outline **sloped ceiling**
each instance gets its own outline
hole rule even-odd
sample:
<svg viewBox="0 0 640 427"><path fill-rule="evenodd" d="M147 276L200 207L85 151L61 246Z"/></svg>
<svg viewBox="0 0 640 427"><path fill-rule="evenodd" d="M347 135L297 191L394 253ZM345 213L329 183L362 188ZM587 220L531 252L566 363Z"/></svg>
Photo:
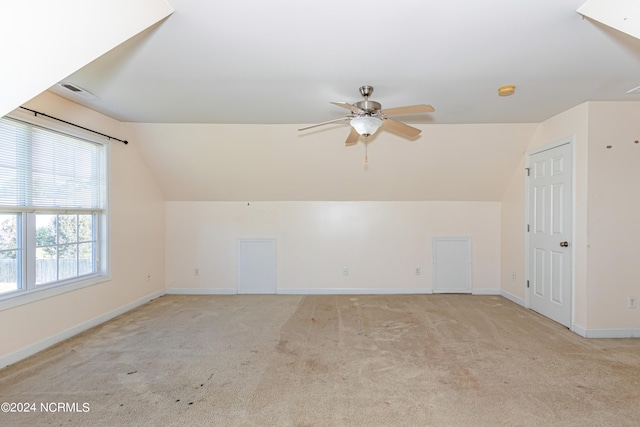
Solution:
<svg viewBox="0 0 640 427"><path fill-rule="evenodd" d="M579 13L592 19L636 38L640 38L640 3L634 0L587 0L578 10Z"/></svg>
<svg viewBox="0 0 640 427"><path fill-rule="evenodd" d="M428 103L437 108L435 113L402 118L411 123L537 123L583 102L593 100L636 100L640 95L628 95L627 90L640 85L640 41L576 13L585 0L466 0L450 1L400 0L385 5L362 0L309 2L291 0L199 1L191 0L169 0L175 11L168 19L118 47L65 78L98 96L98 100L75 100L123 121L158 123L309 124L341 117L345 112L328 101L359 101L358 87L367 84L375 86L374 99L386 107ZM506 98L497 96L498 86L516 84L516 95ZM64 96L74 96L55 86L51 89Z"/></svg>
<svg viewBox="0 0 640 427"><path fill-rule="evenodd" d="M6 1L0 7L0 38L3 42L2 56L4 65L0 69L0 116L5 114L47 89L57 82L136 34L170 15L174 11L165 0L94 0L87 2L68 0L31 0L27 1Z"/></svg>
<svg viewBox="0 0 640 427"><path fill-rule="evenodd" d="M636 101L639 95L626 93L640 84L640 40L586 18L576 12L584 0L539 0L535 1L483 0L438 1L402 0L383 5L359 0L349 1L299 2L292 0L221 2L171 0L175 13L63 79L96 94L96 99L83 99L54 84L49 91L129 124L132 146L139 148L168 200L499 200L517 169L538 123L586 101ZM420 137L412 141L387 132L380 132L366 144L344 147L348 125L332 125L298 133L298 126L339 118L346 112L328 101L359 101L358 87L364 84L375 86L373 98L385 107L429 103L436 107L435 113L397 117L424 130ZM511 83L517 87L514 97L498 97L497 87ZM363 162L367 147L369 163Z"/></svg>

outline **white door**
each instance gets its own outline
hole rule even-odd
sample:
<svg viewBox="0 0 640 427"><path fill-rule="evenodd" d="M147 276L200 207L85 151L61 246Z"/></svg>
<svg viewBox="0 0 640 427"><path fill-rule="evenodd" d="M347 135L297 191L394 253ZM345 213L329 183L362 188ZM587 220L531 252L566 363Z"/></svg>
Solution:
<svg viewBox="0 0 640 427"><path fill-rule="evenodd" d="M238 294L271 294L276 292L276 243L275 239L238 239Z"/></svg>
<svg viewBox="0 0 640 427"><path fill-rule="evenodd" d="M529 155L528 206L529 211L528 284L528 302L531 309L567 327L571 327L572 287L572 249L571 245L572 229L572 171L571 144L568 143Z"/></svg>
<svg viewBox="0 0 640 427"><path fill-rule="evenodd" d="M433 290L434 293L471 293L471 239L466 237L457 238L455 237L447 238L433 238L433 277L434 281Z"/></svg>

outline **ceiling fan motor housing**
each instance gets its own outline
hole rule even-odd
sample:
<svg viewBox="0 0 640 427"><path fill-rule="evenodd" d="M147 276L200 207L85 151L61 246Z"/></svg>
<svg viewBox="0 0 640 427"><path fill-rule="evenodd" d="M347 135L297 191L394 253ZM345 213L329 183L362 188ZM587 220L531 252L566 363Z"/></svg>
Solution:
<svg viewBox="0 0 640 427"><path fill-rule="evenodd" d="M355 107L363 111L368 115L375 115L379 112L381 108L381 104L375 101L363 100L365 101L360 101L353 104Z"/></svg>

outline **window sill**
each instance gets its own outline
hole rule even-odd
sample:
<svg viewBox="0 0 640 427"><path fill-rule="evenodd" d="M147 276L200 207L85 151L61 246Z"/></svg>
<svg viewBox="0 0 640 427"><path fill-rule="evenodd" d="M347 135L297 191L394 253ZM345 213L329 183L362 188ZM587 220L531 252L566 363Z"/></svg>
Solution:
<svg viewBox="0 0 640 427"><path fill-rule="evenodd" d="M45 287L28 291L17 291L8 293L4 295L0 295L0 311L11 309L17 307L45 299L57 296L65 293L74 291L111 280L110 276L104 275L95 275L69 283L64 283Z"/></svg>

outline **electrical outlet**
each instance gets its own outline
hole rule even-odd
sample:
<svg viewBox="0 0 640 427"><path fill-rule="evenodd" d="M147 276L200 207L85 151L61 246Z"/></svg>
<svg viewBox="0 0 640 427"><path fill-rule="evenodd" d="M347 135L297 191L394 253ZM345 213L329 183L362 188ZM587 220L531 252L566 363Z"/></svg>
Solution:
<svg viewBox="0 0 640 427"><path fill-rule="evenodd" d="M415 269L415 275L421 275L421 267L420 269L419 267Z"/></svg>
<svg viewBox="0 0 640 427"><path fill-rule="evenodd" d="M342 273L344 276L348 276L349 272L349 271L348 267L343 267L342 269Z"/></svg>
<svg viewBox="0 0 640 427"><path fill-rule="evenodd" d="M512 274L512 282L515 282L516 280L516 274L514 271Z"/></svg>
<svg viewBox="0 0 640 427"><path fill-rule="evenodd" d="M146 277L146 281L149 282L151 279L151 273L147 273Z"/></svg>
<svg viewBox="0 0 640 427"><path fill-rule="evenodd" d="M628 299L628 308L632 309L635 308L636 308L636 297L634 296L629 296Z"/></svg>
<svg viewBox="0 0 640 427"><path fill-rule="evenodd" d="M194 270L194 276L200 276L199 270L200 269L196 268Z"/></svg>

